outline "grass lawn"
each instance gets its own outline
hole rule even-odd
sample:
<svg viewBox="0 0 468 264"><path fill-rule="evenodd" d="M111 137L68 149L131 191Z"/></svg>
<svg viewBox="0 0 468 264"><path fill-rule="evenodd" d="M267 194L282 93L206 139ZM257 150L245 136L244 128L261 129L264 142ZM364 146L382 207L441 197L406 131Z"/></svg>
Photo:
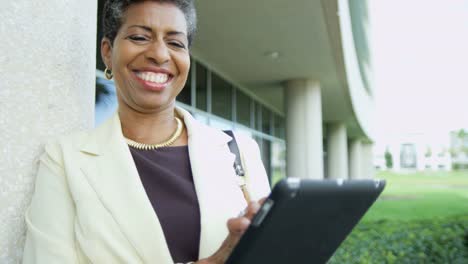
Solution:
<svg viewBox="0 0 468 264"><path fill-rule="evenodd" d="M381 171L376 174L376 178L386 179L387 183L385 190L379 199L368 212L362 221L393 220L405 220L428 219L441 218L454 215L468 215L468 171L450 172L441 171L437 172L396 173L385 171Z"/></svg>
<svg viewBox="0 0 468 264"><path fill-rule="evenodd" d="M330 263L360 263L385 263L389 264L404 263L468 263L467 233L468 227L468 172L433 172L395 173L383 171L377 173L376 178L386 179L387 183L384 192L349 236L335 254Z"/></svg>

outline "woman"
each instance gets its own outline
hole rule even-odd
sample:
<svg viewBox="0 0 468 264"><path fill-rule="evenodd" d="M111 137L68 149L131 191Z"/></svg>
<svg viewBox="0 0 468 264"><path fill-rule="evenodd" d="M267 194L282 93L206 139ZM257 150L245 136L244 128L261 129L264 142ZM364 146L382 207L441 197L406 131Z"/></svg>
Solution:
<svg viewBox="0 0 468 264"><path fill-rule="evenodd" d="M23 263L172 263L197 261L195 263L223 263L249 224L252 216L260 205L256 202L249 204L246 215L238 215L247 205L232 166L234 158L227 145L231 138L222 132L198 123L188 112L175 107L175 99L186 82L190 64L189 49L195 29L195 9L190 0L153 1L107 0L104 10L104 37L101 44L101 54L107 67L106 76L115 80L119 104L118 113L97 129L64 137L53 144L48 145L40 163L33 200L26 214L28 230ZM258 149L253 140L237 137L247 176L247 188L255 201L269 193L269 187Z"/></svg>

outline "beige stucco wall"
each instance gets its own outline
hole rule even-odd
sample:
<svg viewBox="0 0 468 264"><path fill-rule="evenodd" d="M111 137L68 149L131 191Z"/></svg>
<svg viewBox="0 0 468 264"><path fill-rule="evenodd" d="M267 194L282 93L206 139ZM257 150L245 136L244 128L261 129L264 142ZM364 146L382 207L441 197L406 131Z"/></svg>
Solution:
<svg viewBox="0 0 468 264"><path fill-rule="evenodd" d="M96 25L97 2L92 0L53 0L41 1L18 0L14 1L2 1L0 12L1 21L0 28L0 94L0 263L17 263L21 258L25 232L23 214L30 201L34 183L34 177L38 158L45 142L61 134L74 130L93 126L94 116L94 93Z"/></svg>

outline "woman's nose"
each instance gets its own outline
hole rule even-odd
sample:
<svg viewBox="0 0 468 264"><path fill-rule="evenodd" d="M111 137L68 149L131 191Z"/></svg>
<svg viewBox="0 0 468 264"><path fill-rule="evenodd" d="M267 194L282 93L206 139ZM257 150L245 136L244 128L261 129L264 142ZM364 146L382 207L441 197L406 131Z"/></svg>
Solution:
<svg viewBox="0 0 468 264"><path fill-rule="evenodd" d="M151 60L155 63L159 65L161 65L165 63L170 60L170 55L169 50L165 42L163 41L155 41L153 44L148 47L148 51L146 53L146 57Z"/></svg>

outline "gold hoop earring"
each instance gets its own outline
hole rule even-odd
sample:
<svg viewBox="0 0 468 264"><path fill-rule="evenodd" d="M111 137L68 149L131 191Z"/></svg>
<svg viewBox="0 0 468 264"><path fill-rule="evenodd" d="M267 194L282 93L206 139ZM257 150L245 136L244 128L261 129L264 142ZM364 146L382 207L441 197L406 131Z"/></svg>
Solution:
<svg viewBox="0 0 468 264"><path fill-rule="evenodd" d="M111 80L113 78L113 74L111 70L110 70L106 67L104 72L106 79Z"/></svg>

